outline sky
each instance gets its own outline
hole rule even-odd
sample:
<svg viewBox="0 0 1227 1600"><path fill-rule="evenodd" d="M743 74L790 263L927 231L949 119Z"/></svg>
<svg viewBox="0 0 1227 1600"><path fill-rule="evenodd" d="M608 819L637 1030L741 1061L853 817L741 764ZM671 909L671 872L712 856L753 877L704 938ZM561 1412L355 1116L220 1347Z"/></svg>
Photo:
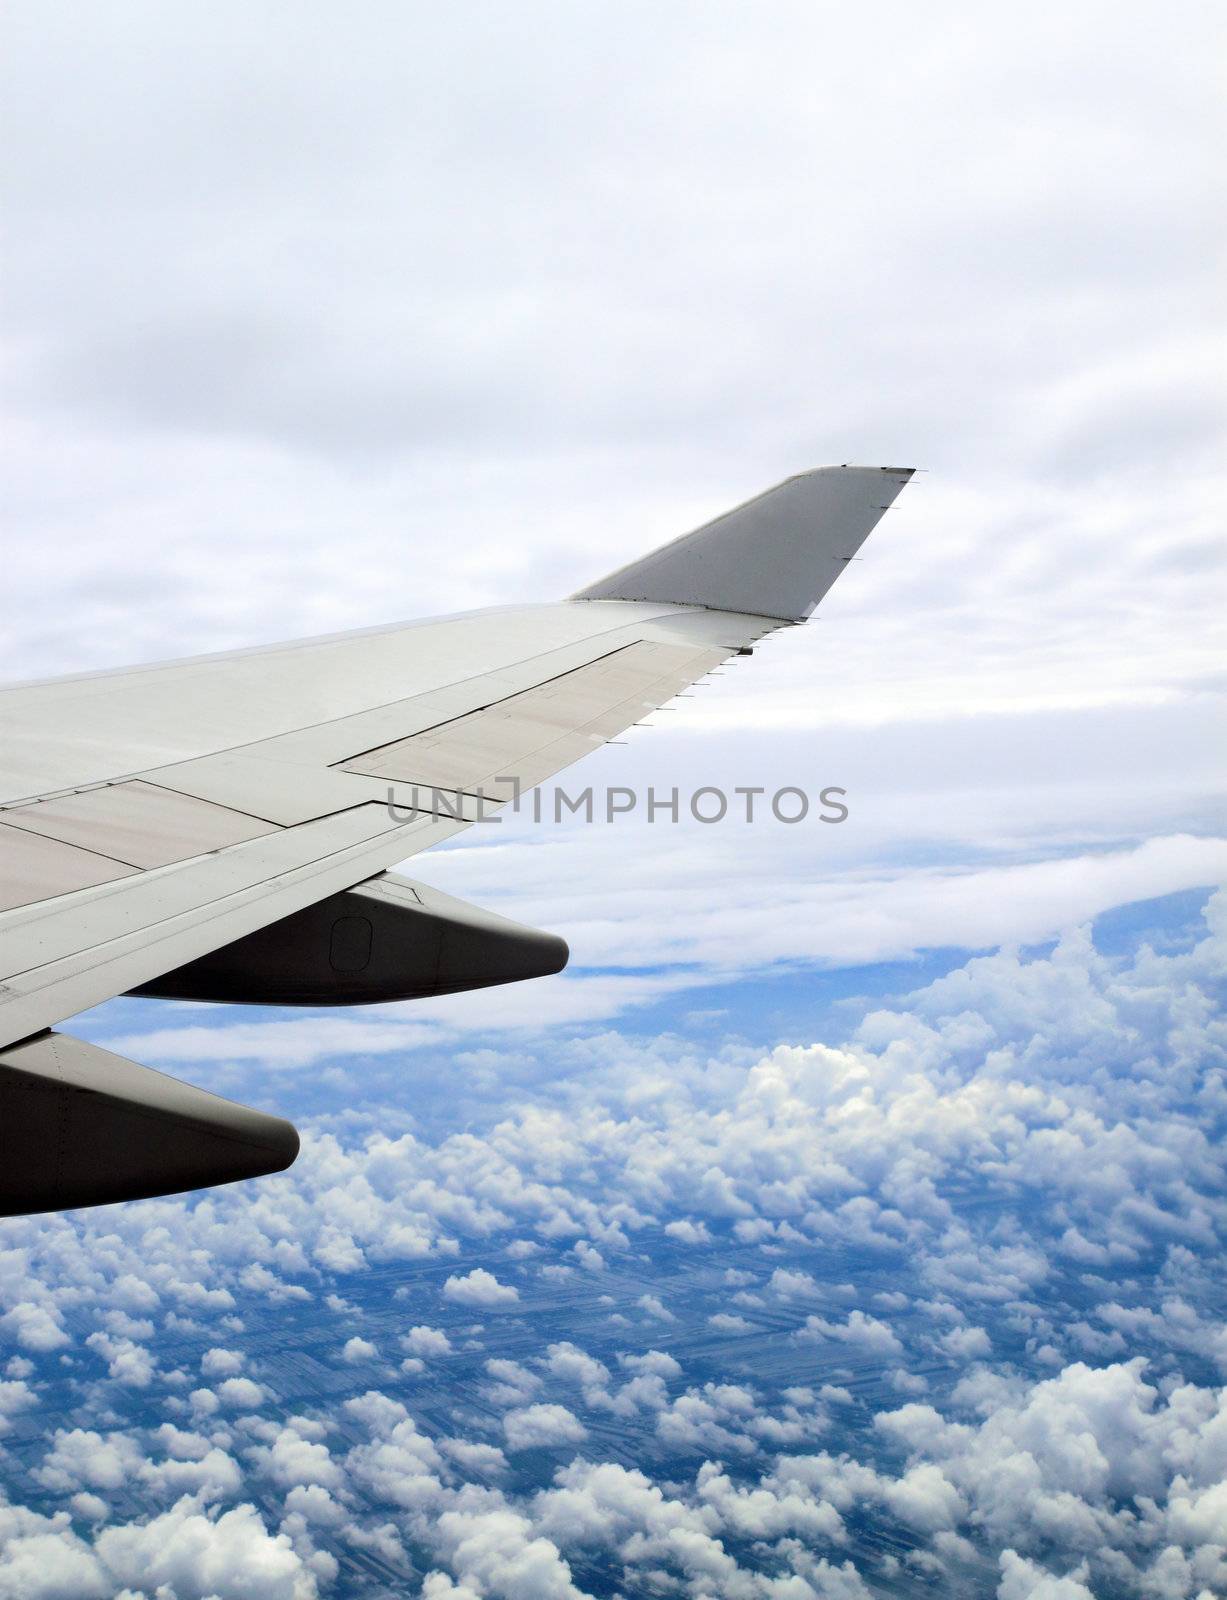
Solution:
<svg viewBox="0 0 1227 1600"><path fill-rule="evenodd" d="M810 624L784 632L562 779L563 785L842 787L843 824L503 821L406 864L410 875L567 937L567 973L487 993L331 1014L111 1001L69 1027L151 1065L296 1118L305 1150L289 1174L206 1194L0 1224L0 1599L303 1600L396 1593L470 1600L676 1595L692 1600L853 1600L933 1591L1017 1600L1192 1600L1227 1592L1224 944L1223 388L1221 11L1208 3L1061 7L559 4L164 6L14 2L2 20L5 681L117 665L514 601L556 598L800 469L851 460L921 468Z"/></svg>

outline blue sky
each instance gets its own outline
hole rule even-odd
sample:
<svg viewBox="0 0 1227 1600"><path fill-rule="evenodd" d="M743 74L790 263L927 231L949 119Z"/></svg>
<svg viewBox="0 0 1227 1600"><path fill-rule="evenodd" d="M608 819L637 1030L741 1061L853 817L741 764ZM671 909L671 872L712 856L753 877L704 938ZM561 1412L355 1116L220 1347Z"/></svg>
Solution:
<svg viewBox="0 0 1227 1600"><path fill-rule="evenodd" d="M561 780L566 787L841 786L846 823L535 825L523 814L404 865L428 883L566 936L573 962L558 978L434 1001L328 1014L113 1001L68 1026L135 1059L296 1119L305 1149L290 1173L206 1194L0 1224L0 1600L338 1600L394 1593L434 1600L849 1600L930 1592L1020 1600L1201 1600L1227 1591L1225 1207L1222 407L1215 8L1087 3L1056 11L716 3L357 9L68 5L11 5L5 22L6 210L5 679L85 670L517 600L557 597L801 468L851 459L923 467L811 624L787 632Z"/></svg>

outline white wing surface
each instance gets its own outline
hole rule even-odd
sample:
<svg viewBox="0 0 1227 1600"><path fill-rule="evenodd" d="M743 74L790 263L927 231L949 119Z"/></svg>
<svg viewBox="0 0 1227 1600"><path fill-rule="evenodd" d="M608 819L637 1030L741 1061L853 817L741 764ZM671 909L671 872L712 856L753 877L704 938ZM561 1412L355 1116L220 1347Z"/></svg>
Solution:
<svg viewBox="0 0 1227 1600"><path fill-rule="evenodd" d="M184 1115L200 1133L212 1096L183 1102L101 1058L91 1079L88 1044L56 1049L50 1028L81 1010L129 990L185 997L347 1003L506 981L561 966L560 943L384 874L388 868L470 825L482 813L582 758L772 629L810 614L911 475L909 470L843 467L803 474L561 603L500 609L0 690L0 1212L80 1204L236 1177L234 1108L202 1139L230 1152L226 1161L158 1165L162 1135L133 1157L130 1128ZM84 1150L63 1158L64 1182L34 1189L10 1147L20 1103L23 1149L40 1126L51 1139L95 1079L128 1119L122 1178L90 1179ZM297 1141L257 1127L250 1171L290 1161ZM388 810L389 786L403 809L416 788L420 811Z"/></svg>

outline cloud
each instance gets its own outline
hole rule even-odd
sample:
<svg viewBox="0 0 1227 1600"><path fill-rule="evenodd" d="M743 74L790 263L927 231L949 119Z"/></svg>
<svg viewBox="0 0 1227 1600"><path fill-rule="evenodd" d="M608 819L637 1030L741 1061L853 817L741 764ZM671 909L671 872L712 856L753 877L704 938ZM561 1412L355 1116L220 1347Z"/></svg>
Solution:
<svg viewBox="0 0 1227 1600"><path fill-rule="evenodd" d="M649 1317L659 1321L671 1322L676 1320L675 1316L664 1304L658 1295L645 1294L639 1297L637 1304Z"/></svg>
<svg viewBox="0 0 1227 1600"><path fill-rule="evenodd" d="M37 1403L37 1397L22 1377L9 1380L0 1381L0 1433L8 1426L7 1419Z"/></svg>
<svg viewBox="0 0 1227 1600"><path fill-rule="evenodd" d="M707 1383L700 1389L690 1388L657 1413L656 1425L657 1436L673 1450L688 1453L752 1455L758 1450L758 1442L754 1435L757 1407L754 1395L742 1385Z"/></svg>
<svg viewBox="0 0 1227 1600"><path fill-rule="evenodd" d="M555 1377L581 1385L584 1389L598 1393L604 1391L610 1380L610 1370L601 1362L580 1349L568 1340L549 1345L546 1354L546 1366Z"/></svg>
<svg viewBox="0 0 1227 1600"><path fill-rule="evenodd" d="M507 1469L507 1462L503 1450L487 1443L456 1438L441 1440L441 1448L468 1473L486 1477L499 1475Z"/></svg>
<svg viewBox="0 0 1227 1600"><path fill-rule="evenodd" d="M308 1065L331 1054L352 1053L370 1054L400 1052L424 1031L410 1022L387 1026L335 1018L303 1020L231 1024L222 1029L201 1025L162 1029L133 1038L129 1047L167 1062L256 1060L266 1068L295 1068Z"/></svg>
<svg viewBox="0 0 1227 1600"><path fill-rule="evenodd" d="M574 947L571 973L483 994L479 1005L454 995L370 1009L362 1020L322 1016L253 1023L225 1021L107 1035L106 1046L137 1059L216 1066L218 1086L245 1093L242 1063L278 1071L342 1056L372 1058L364 1080L386 1059L392 1075L403 1051L446 1048L473 1035L539 1034L620 1017L702 987L786 969L827 969L913 959L920 952L952 946L975 950L1045 941L1127 900L1152 898L1227 881L1227 840L1177 833L1115 850L1077 848L1073 840L1044 845L1046 860L907 867L858 859L841 872L803 840L790 849L754 838L725 866L722 846L666 839L647 828L633 842L592 831L508 853L487 847L443 852L429 871L433 881L468 898L518 909L512 896L533 893L526 917L564 931ZM680 895L691 907L684 925L667 914ZM542 881L585 887L541 898ZM678 1219L670 1225L679 1240L702 1219ZM581 967L646 968L656 970L585 972ZM694 888L719 882L719 893Z"/></svg>
<svg viewBox="0 0 1227 1600"><path fill-rule="evenodd" d="M119 28L83 24L68 45L32 24L12 42L7 98L29 163L11 182L14 377L11 426L28 537L15 563L13 663L98 661L123 614L141 656L189 647L369 622L401 591L426 611L571 589L638 543L674 535L799 464L844 458L855 438L894 458L905 444L936 467L924 519L893 536L892 562L853 569L873 598L914 595L916 622L874 632L879 695L853 640L837 641L849 691L883 705L1097 694L1155 679L1155 661L1194 674L1207 655L1205 480L1213 465L1214 371L1206 329L1205 201L1211 182L1196 105L1204 92L1205 12L1182 5L1178 47L1155 63L1142 7L1116 8L1110 57L1098 5L1068 21L1057 43L1032 24L954 7L959 49L927 35L907 7L821 19L789 3L776 30L750 30L736 10L591 24L536 8L555 45L543 59L522 35L470 39L446 17L426 35L386 8L338 45L313 17L293 36L261 17L218 12L174 33L144 15ZM831 81L814 97L803 62L870 57L886 27L915 71ZM219 87L231 60L246 60L261 128L237 122ZM77 86L70 120L50 134L41 119L63 73ZM52 606L36 553L56 536L67 553ZM126 222L119 235L99 225L96 195L113 194ZM479 464L463 498L453 492L456 456ZM1186 617L1181 650L1155 637L1171 615ZM1052 648L1034 648L1034 604L1043 604ZM542 125L568 127L567 147L543 146ZM123 606L132 595L167 594L167 605ZM634 102L611 110L633 72ZM72 462L51 496L55 459ZM1184 560L1154 561L1175 540Z"/></svg>
<svg viewBox="0 0 1227 1600"><path fill-rule="evenodd" d="M354 1335L342 1345L341 1358L348 1363L354 1364L375 1359L378 1355L378 1347L371 1342Z"/></svg>
<svg viewBox="0 0 1227 1600"><path fill-rule="evenodd" d="M0 1322L22 1347L30 1350L42 1352L62 1347L71 1341L57 1319L57 1313L52 1309L27 1302L19 1302L8 1309Z"/></svg>
<svg viewBox="0 0 1227 1600"><path fill-rule="evenodd" d="M809 1315L796 1337L804 1339L839 1341L882 1357L902 1357L904 1348L889 1326L881 1320L854 1309L843 1324L837 1323L816 1315Z"/></svg>
<svg viewBox="0 0 1227 1600"><path fill-rule="evenodd" d="M518 1290L512 1285L503 1284L490 1272L481 1268L476 1268L465 1275L453 1275L446 1280L443 1290L445 1298L463 1304L487 1308L516 1302L519 1297Z"/></svg>
<svg viewBox="0 0 1227 1600"><path fill-rule="evenodd" d="M318 1440L304 1437L299 1428L292 1425L279 1429L270 1445L255 1447L251 1456L261 1472L283 1489L314 1486L334 1492L344 1487L344 1475L325 1444Z"/></svg>
<svg viewBox="0 0 1227 1600"><path fill-rule="evenodd" d="M238 1375L245 1364L245 1356L240 1352L219 1347L212 1347L205 1352L200 1361L201 1371L208 1377L228 1377Z"/></svg>
<svg viewBox="0 0 1227 1600"><path fill-rule="evenodd" d="M587 1436L587 1431L571 1411L559 1404L536 1404L510 1411L503 1417L503 1429L509 1449L516 1450L562 1446L582 1442Z"/></svg>
<svg viewBox="0 0 1227 1600"><path fill-rule="evenodd" d="M88 1336L85 1342L91 1348L96 1349L107 1363L109 1376L119 1382L142 1388L149 1385L155 1373L155 1364L149 1349L126 1338L114 1339L99 1331Z"/></svg>
<svg viewBox="0 0 1227 1600"><path fill-rule="evenodd" d="M110 1577L133 1588L165 1586L180 1595L218 1596L218 1600L315 1600L318 1591L315 1579L284 1534L270 1535L254 1506L242 1505L216 1515L203 1511L187 1496L171 1510L145 1524L108 1527L99 1534L94 1548Z"/></svg>
<svg viewBox="0 0 1227 1600"><path fill-rule="evenodd" d="M0 1548L0 1592L37 1600L56 1600L71 1595L76 1600L107 1600L114 1589L101 1565L86 1544L63 1527L62 1523L20 1508L0 1507L3 1541Z"/></svg>
<svg viewBox="0 0 1227 1600"><path fill-rule="evenodd" d="M1222 902L1210 899L1204 921L1101 947L1077 930L1046 948L972 957L905 995L875 996L848 1011L844 1043L702 1050L683 1040L606 1035L561 1046L548 1098L511 1083L498 1116L435 1135L394 1129L359 1105L309 1135L301 1162L279 1183L118 1209L107 1216L7 1222L0 1305L45 1305L96 1354L122 1354L140 1302L155 1333L169 1315L181 1366L164 1373L170 1430L141 1433L142 1395L83 1362L80 1413L33 1465L38 1493L136 1496L146 1520L186 1493L217 1518L261 1488L282 1494L291 1552L319 1582L343 1538L386 1553L415 1551L479 1594L503 1548L541 1583L573 1584L590 1554L754 1597L768 1567L828 1592L855 1594L869 1571L858 1531L867 1520L903 1542L902 1568L954 1583L1012 1549L1030 1582L1084 1581L1092 1593L1127 1562L1135 1587L1217 1586L1221 1330L1215 1317L1223 1144L1207 1134L1225 1112L1214 990L1222 965ZM450 1354L474 1380L441 1437L421 1379L345 1401L338 1414L275 1420L265 1405L279 1381L255 1332L269 1308L304 1329L362 1314L405 1234L417 1241L393 1322L413 1364ZM491 1269L528 1236L535 1266L574 1264L577 1241L601 1250L600 1277L574 1272L561 1289L533 1276L535 1342L522 1346L522 1316L472 1325L482 1305L447 1292L447 1283L507 1290ZM653 1467L642 1478L581 1476L599 1468L611 1423ZM500 1462L556 1450L569 1478L523 1486ZM704 1225L716 1257L680 1248L664 1230L674 1219ZM795 1333L786 1379L757 1356ZM666 1330L671 1352L634 1349L633 1331ZM8 1381L35 1393L51 1350ZM195 1369L217 1387L190 1390Z"/></svg>
<svg viewBox="0 0 1227 1600"><path fill-rule="evenodd" d="M769 1291L785 1300L802 1299L812 1299L818 1297L822 1292L812 1276L807 1272L777 1268L772 1274L768 1284Z"/></svg>
<svg viewBox="0 0 1227 1600"><path fill-rule="evenodd" d="M931 462L832 596L820 627L792 630L670 714L681 727L663 767L648 735L592 760L584 776L687 774L717 759L729 778L809 777L815 740L854 809L846 828L711 830L578 830L517 850L473 845L433 857L444 882L539 904L570 936L580 977L400 1015L124 1026L138 1059L296 1072L328 1055L362 1054L393 1076L402 1050L465 1033L607 1020L712 978L801 960L826 966L1045 937L1112 904L1206 882L1221 869L1208 844L1223 783L1211 760L1223 693L1214 630L1218 480L1206 222L1211 179L1196 130L1204 15L1187 6L1179 58L1154 63L1142 7L1113 10L1110 60L1095 5L1061 31L1059 76L1047 35L959 5L939 49L905 6L888 6L890 37L913 41L916 80L831 82L815 97L788 39L845 61L876 52L882 22L850 11L833 24L792 3L761 37L732 9L684 21L587 29L543 11L556 47L544 61L519 37L466 64L442 143L421 136L464 39L444 22L425 40L390 10L335 51L286 49L275 24L213 12L182 35L141 20L76 29L69 47L32 23L10 51L8 104L33 160L11 181L14 492L22 527L8 561L10 676L115 663L116 637L138 659L568 591L594 572L724 509L786 471L863 447ZM232 125L222 63L243 58L267 120L256 135ZM86 138L42 124L67 71ZM614 119L615 94L575 95L580 81L620 85L633 60L635 105ZM439 75L406 98L393 63L439 62ZM551 106L573 138L547 155L538 131ZM97 194L123 194L123 230L99 224ZM747 139L741 110L774 104ZM455 494L456 459L474 464L464 496ZM574 349L601 381L576 386ZM339 143L325 152L304 132L324 125ZM816 218L837 207L840 242ZM796 206L811 182L824 206ZM688 70L662 72L670 47ZM564 216L567 252L549 247Z"/></svg>
<svg viewBox="0 0 1227 1600"><path fill-rule="evenodd" d="M942 1349L955 1360L964 1361L987 1358L991 1353L992 1347L991 1340L983 1328L956 1328L947 1331L939 1340Z"/></svg>
<svg viewBox="0 0 1227 1600"><path fill-rule="evenodd" d="M688 1219L679 1219L667 1224L664 1229L665 1234L685 1244L702 1245L711 1243L711 1236L705 1224Z"/></svg>
<svg viewBox="0 0 1227 1600"><path fill-rule="evenodd" d="M426 1357L450 1355L452 1348L451 1343L445 1331L424 1325L418 1325L411 1328L408 1334L402 1336L400 1340L401 1346L412 1355Z"/></svg>
<svg viewBox="0 0 1227 1600"><path fill-rule="evenodd" d="M482 1134L446 1135L432 1142L408 1134L308 1132L300 1161L288 1175L242 1192L218 1190L195 1212L167 1199L70 1226L61 1219L6 1224L9 1239L24 1239L17 1271L0 1277L5 1325L36 1354L67 1345L63 1313L45 1285L66 1283L79 1307L131 1305L137 1285L192 1316L228 1314L236 1291L274 1297L307 1269L362 1274L370 1264L454 1252L458 1239L594 1240L614 1259L653 1218L701 1220L714 1239L733 1220L765 1243L852 1241L871 1252L906 1253L919 1269L921 1291L1005 1303L1048 1279L1076 1233L1082 1258L1131 1261L1145 1244L1205 1246L1221 1157L1184 1108L1192 1094L1215 1116L1209 989L1222 942L1220 902L1210 901L1208 930L1185 951L1104 957L1084 933L1070 934L1047 953L985 955L863 1017L844 1046L812 1045L710 1057L690 1047L611 1036L558 1046L555 1081L570 1082L562 1109L525 1101ZM1053 1217L1052 1232L991 1236L948 1199L951 1187L970 1182L1007 1197L1027 1193ZM444 1279L443 1301L474 1306L515 1305L518 1291L484 1266ZM889 1322L875 1311L816 1310L808 1331L846 1344ZM1150 1326L1127 1298L1114 1311L1105 1292L1069 1319L1107 1338L1129 1317L1134 1338ZM1197 1350L1215 1357L1214 1329L1176 1316L1177 1293L1153 1313ZM811 1294L803 1266L771 1264L776 1289ZM658 1284L638 1298L647 1315L673 1314ZM94 1257L104 1236L114 1278L99 1276ZM133 1352L106 1333L94 1345L113 1354ZM198 1260L224 1228L228 1251ZM764 1172L758 1152L770 1146L774 1171ZM174 1225L151 1234L153 1217Z"/></svg>
<svg viewBox="0 0 1227 1600"><path fill-rule="evenodd" d="M992 843L975 827L977 862L962 860L958 841L943 842L957 859L936 865L906 866L875 860L878 847L893 851L890 841L862 838L853 857L842 864L824 841L806 836L777 839L770 830L748 831L728 863L724 842L678 837L664 829L640 828L631 838L600 830L578 830L564 839L547 838L517 852L471 847L442 852L436 877L452 891L480 901L517 895L532 919L565 932L577 967L658 969L615 986L609 976L558 978L531 991L551 1023L597 1018L660 999L664 974L691 984L767 970L780 963L836 967L907 958L919 950L952 947L972 950L1045 940L1114 906L1227 880L1227 842L1178 832L1109 850L1090 847L1046 821L1030 849L1045 860L984 862ZM479 1018L452 999L429 1002L413 1014L455 1028L523 1026L534 1020L525 994L512 991ZM689 905L684 923L667 914L680 895ZM718 869L721 893L709 895L703 887ZM904 831L911 842L926 833L915 819ZM543 894L541 883L560 886Z"/></svg>
<svg viewBox="0 0 1227 1600"><path fill-rule="evenodd" d="M232 1377L224 1380L217 1386L216 1393L223 1405L242 1410L254 1409L262 1405L266 1397L266 1391L262 1385L248 1378L242 1377Z"/></svg>
<svg viewBox="0 0 1227 1600"><path fill-rule="evenodd" d="M119 1489L137 1471L143 1460L140 1450L124 1433L114 1432L104 1437L93 1431L76 1428L71 1430L57 1430L36 1476L45 1487L65 1492L85 1487L109 1490Z"/></svg>
<svg viewBox="0 0 1227 1600"><path fill-rule="evenodd" d="M104 1521L109 1514L109 1507L101 1497L87 1492L80 1492L72 1496L70 1503L75 1513L82 1518L92 1523Z"/></svg>
<svg viewBox="0 0 1227 1600"><path fill-rule="evenodd" d="M484 1364L485 1372L494 1381L485 1387L485 1395L495 1405L508 1407L526 1404L542 1386L542 1377L519 1362L503 1358L490 1358Z"/></svg>
<svg viewBox="0 0 1227 1600"><path fill-rule="evenodd" d="M665 1379L674 1379L681 1375L682 1368L675 1358L662 1351L650 1350L645 1353L636 1355L621 1354L618 1359L624 1367L640 1375L653 1375Z"/></svg>
<svg viewBox="0 0 1227 1600"><path fill-rule="evenodd" d="M997 1590L997 1600L1094 1600L1093 1593L1082 1580L1086 1576L1084 1567L1077 1573L1059 1577L1021 1557L1014 1550L1006 1549L1000 1556L1001 1580Z"/></svg>
<svg viewBox="0 0 1227 1600"><path fill-rule="evenodd" d="M872 452L929 463L810 627L789 631L672 711L672 743L647 730L590 760L581 781L708 782L838 781L852 809L841 827L497 829L434 857L426 876L568 935L575 977L363 1016L245 1020L121 1001L84 1024L154 1064L199 1063L212 1086L245 1094L270 1069L309 1125L300 1164L283 1178L180 1200L2 1224L0 1326L30 1367L10 1370L10 1477L100 1523L114 1494L125 1518L85 1539L60 1516L0 1504L0 1593L89 1596L131 1591L302 1600L330 1583L326 1540L431 1595L576 1597L595 1561L619 1584L761 1600L784 1591L863 1600L870 1582L1069 1600L1117 1587L1182 1596L1224 1590L1218 1287L1223 1241L1222 902L1197 938L1158 923L1150 943L1075 931L1121 902L1194 890L1220 876L1219 358L1205 320L1212 270L1206 9L1178 0L1161 52L1146 8L1094 4L1059 25L959 4L937 29L912 7L823 15L790 1L766 29L724 5L598 18L534 7L482 29L385 6L341 33L309 7L291 23L252 9L25 16L12 33L5 97L24 159L8 177L11 490L21 530L5 560L10 677L156 657L562 592L804 464ZM340 1404L336 1436L313 1417L275 1421L241 1357L281 1389L258 1329L317 1327L330 1290L362 1308L403 1263L413 1264L409 1358L482 1363L479 1396L436 1441L419 1380ZM558 1407L599 1447L610 1420L641 1443L651 1471L577 1458L529 1490L500 1477L500 1448L467 1432ZM796 992L827 993L829 973L929 954L914 980L865 971L861 1023L801 1017ZM494 1275L511 1239L537 1251L528 1316L470 1321L518 1294ZM277 1523L240 1499L245 1474L286 1497ZM888 1528L895 1567L866 1565L862 1522ZM674 1354L617 1349L654 1326ZM789 1351L786 1391L755 1339ZM149 1430L152 1403L200 1432Z"/></svg>
<svg viewBox="0 0 1227 1600"><path fill-rule="evenodd" d="M1169 1388L1166 1396L1146 1380L1146 1362L1140 1358L1098 1369L1076 1362L1052 1378L999 1394L984 1420L973 1428L951 1424L929 1406L911 1405L876 1417L877 1426L907 1447L912 1464L933 1464L974 1508L977 1521L1016 1549L1042 1549L1056 1542L1069 1554L1095 1555L1107 1540L1117 1548L1176 1536L1188 1544L1190 1530L1181 1525L1181 1498L1193 1483L1209 1489L1218 1485L1217 1438L1227 1406L1227 1389L1217 1392L1185 1384ZM1138 1530L1125 1507L1129 1501L1148 1502L1147 1530ZM1227 1543L1221 1542L1215 1561L1227 1562ZM1170 1510L1162 1503L1172 1494Z"/></svg>
<svg viewBox="0 0 1227 1600"><path fill-rule="evenodd" d="M184 1494L191 1495L200 1503L233 1498L241 1491L242 1473L237 1462L222 1449L214 1447L206 1450L198 1459L169 1459L157 1464L146 1464L142 1471L142 1477L161 1497L176 1498Z"/></svg>

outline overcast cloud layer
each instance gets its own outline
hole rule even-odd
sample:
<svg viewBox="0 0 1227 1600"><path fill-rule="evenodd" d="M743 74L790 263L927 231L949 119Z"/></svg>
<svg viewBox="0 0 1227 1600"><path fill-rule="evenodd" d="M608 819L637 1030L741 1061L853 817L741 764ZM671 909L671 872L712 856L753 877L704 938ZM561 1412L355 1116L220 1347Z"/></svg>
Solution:
<svg viewBox="0 0 1227 1600"><path fill-rule="evenodd" d="M843 784L854 792L853 826L823 841L823 870L942 847L966 860L1005 844L1050 854L1221 830L1222 392L1214 168L1216 7L1179 3L1159 24L1149 8L1082 4L1050 18L969 8L677 5L452 7L445 14L370 3L343 22L326 8L211 7L206 14L139 5L15 5L6 16L8 491L4 676L38 676L522 598L556 596L801 467L853 459L925 466L811 626L788 633L657 721L699 734L687 764ZM636 744L591 769L619 783Z"/></svg>
<svg viewBox="0 0 1227 1600"><path fill-rule="evenodd" d="M796 470L845 460L923 467L811 624L785 633L562 779L564 785L843 787L846 823L577 826L506 819L408 867L430 882L567 935L574 961L562 977L482 995L333 1016L114 1002L78 1025L145 1062L307 1119L306 1151L290 1175L206 1196L0 1225L0 1600L308 1600L399 1592L451 1600L674 1594L693 1600L854 1600L936 1589L1013 1600L1200 1600L1226 1591L1222 904L1202 892L1225 873L1222 207L1221 8L1207 3L1019 7L688 3L180 7L17 0L3 17L5 612L0 678L38 677L566 592Z"/></svg>

